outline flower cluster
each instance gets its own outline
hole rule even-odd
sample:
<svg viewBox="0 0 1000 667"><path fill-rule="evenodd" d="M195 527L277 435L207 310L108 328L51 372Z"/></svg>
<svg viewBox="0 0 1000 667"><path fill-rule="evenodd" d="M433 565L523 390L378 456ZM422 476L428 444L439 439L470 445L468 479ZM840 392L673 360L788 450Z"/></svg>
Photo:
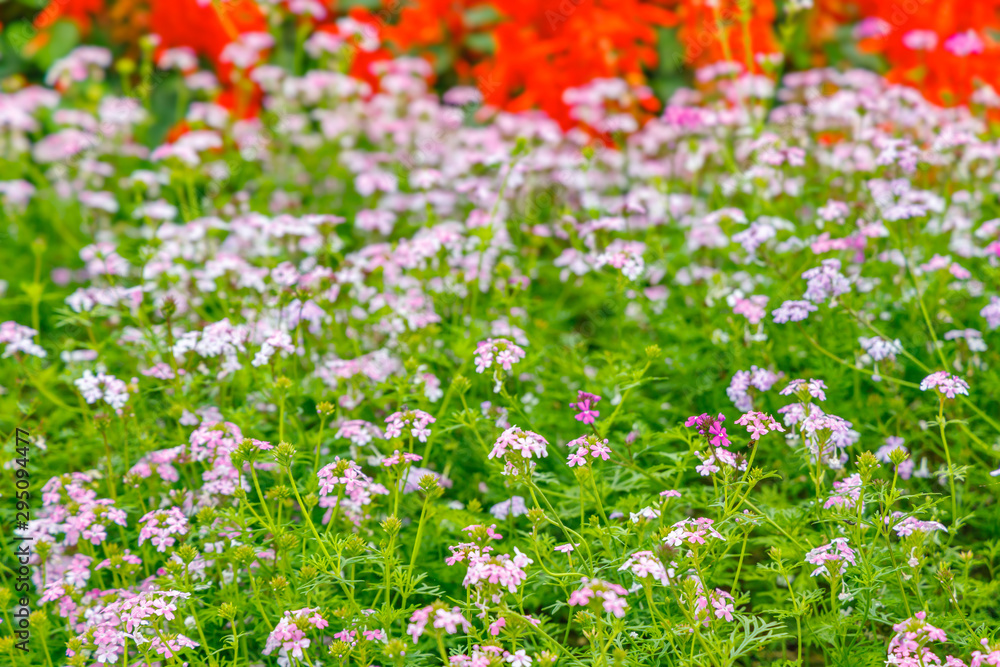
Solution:
<svg viewBox="0 0 1000 667"><path fill-rule="evenodd" d="M567 446L571 451L568 457L568 464L570 467L587 465L597 460L608 460L612 450L608 447L608 438L600 439L594 435L586 435L569 442Z"/></svg>
<svg viewBox="0 0 1000 667"><path fill-rule="evenodd" d="M493 553L492 547L481 547L475 546L464 552L464 559L467 563L467 571L462 583L466 588L476 589L478 597L498 602L502 597L503 590L514 595L527 578L526 568L535 562L515 547L513 556Z"/></svg>
<svg viewBox="0 0 1000 667"><path fill-rule="evenodd" d="M751 410L753 406L753 400L750 389L754 389L760 392L768 392L777 381L781 379L782 374L765 369L753 365L749 371L740 370L735 373L726 392L737 409L745 412Z"/></svg>
<svg viewBox="0 0 1000 667"><path fill-rule="evenodd" d="M931 389L936 389L941 394L950 399L954 399L958 395L964 395L968 396L969 390L969 384L961 378L955 376L944 371L938 371L929 375L922 380L919 388L923 391L927 391Z"/></svg>
<svg viewBox="0 0 1000 667"><path fill-rule="evenodd" d="M304 650L310 647L312 640L306 636L306 632L314 628L320 630L329 626L329 622L320 614L318 608L305 608L293 611L286 611L269 635L262 654L269 655L276 650L286 662L289 658L302 661L307 660Z"/></svg>
<svg viewBox="0 0 1000 667"><path fill-rule="evenodd" d="M600 612L611 614L618 618L624 617L628 605L625 599L628 591L620 585L597 579L585 579L581 583L581 587L571 593L568 602L569 606L588 606L593 607Z"/></svg>
<svg viewBox="0 0 1000 667"><path fill-rule="evenodd" d="M712 618L724 620L730 622L734 620L734 598L727 592L717 588L698 597L695 604L696 615L707 628Z"/></svg>
<svg viewBox="0 0 1000 667"><path fill-rule="evenodd" d="M165 552L167 548L174 546L177 541L175 536L182 536L188 533L189 527L187 518L178 507L171 507L164 510L154 510L144 515L139 521L142 526L137 540L140 545L148 540L155 547L158 552Z"/></svg>
<svg viewBox="0 0 1000 667"><path fill-rule="evenodd" d="M714 520L706 517L692 519L684 519L672 525L670 531L663 539L664 544L674 547L680 547L684 545L706 545L706 539L724 540L725 539L714 527Z"/></svg>
<svg viewBox="0 0 1000 667"><path fill-rule="evenodd" d="M731 444L725 427L722 425L725 420L725 416L719 412L718 417L713 417L704 412L703 414L690 416L685 422L686 427L695 427L699 433L712 445L716 447L727 447Z"/></svg>
<svg viewBox="0 0 1000 667"><path fill-rule="evenodd" d="M571 407L579 411L575 416L576 420L588 425L593 424L600 415L599 411L595 409L596 405L601 401L601 397L597 395L579 390L576 402L570 404Z"/></svg>
<svg viewBox="0 0 1000 667"><path fill-rule="evenodd" d="M829 497L824 504L824 508L828 509L835 507L851 510L855 509L860 501L863 490L863 484L860 475L856 473L844 479L840 480L834 481L833 485L834 491Z"/></svg>
<svg viewBox="0 0 1000 667"><path fill-rule="evenodd" d="M751 440L756 441L769 432L783 432L786 430L771 416L762 412L750 411L743 415L734 422L739 425L745 426L750 435Z"/></svg>
<svg viewBox="0 0 1000 667"><path fill-rule="evenodd" d="M400 437L407 429L410 436L425 443L432 433L428 426L436 421L436 418L424 411L418 409L392 413L386 420L385 439Z"/></svg>
<svg viewBox="0 0 1000 667"><path fill-rule="evenodd" d="M75 384L88 404L94 404L102 400L116 411L123 409L129 398L129 387L125 382L111 375L101 372L95 374L89 370L85 370L83 376L74 381ZM134 378L133 383L137 382Z"/></svg>
<svg viewBox="0 0 1000 667"><path fill-rule="evenodd" d="M531 431L525 431L516 426L512 426L501 433L497 438L489 455L489 459L500 458L510 459L510 457L526 459L537 459L547 457L547 448L548 442L540 435Z"/></svg>
<svg viewBox="0 0 1000 667"><path fill-rule="evenodd" d="M514 364L524 359L526 353L521 347L506 339L502 338L495 339L491 338L477 344L475 361L477 373L482 373L487 369L494 366L505 371L511 371Z"/></svg>
<svg viewBox="0 0 1000 667"><path fill-rule="evenodd" d="M472 626L463 616L459 607L447 608L444 604L439 602L416 610L410 617L406 632L412 638L415 645L418 641L419 637L423 635L428 624L436 630L442 630L449 634L454 634L460 631L466 631Z"/></svg>
<svg viewBox="0 0 1000 667"><path fill-rule="evenodd" d="M0 92L0 217L4 218L0 288L0 421L17 437L0 462L16 484L11 510L33 509L12 536L34 546L22 566L35 629L45 629L22 656L7 618L0 625L0 653L20 664L332 665L546 667L558 663L741 664L798 653L813 662L871 658L874 639L896 635L888 664L995 665L1000 651L978 633L995 621L988 558L998 534L990 495L1000 474L995 373L1000 361L1000 219L996 219L998 74L979 60L1000 48L988 36L997 0L898 25L880 0L864 0L857 9L859 47L884 53L891 77L849 68L802 69L807 53L783 55L771 26L777 16L785 36L851 35L824 22L844 3L629 0L555 4L428 0L384 12L314 0L149 3L149 17L122 0L72 0L44 11L45 23L61 12L103 39L146 22L157 30L129 47L65 49L56 31L21 49ZM681 87L643 84L658 66L657 39L674 34L694 71L670 74ZM901 83L923 75L934 93L975 102L943 108ZM941 59L975 90L947 89ZM395 48L420 53L435 43L435 59L390 56ZM44 84L39 68L58 53Z"/></svg>
<svg viewBox="0 0 1000 667"><path fill-rule="evenodd" d="M669 568L651 551L637 551L629 556L619 568L619 571L629 571L638 579L643 580L647 578L665 585L670 585L676 575L675 570L676 564L672 562Z"/></svg>
<svg viewBox="0 0 1000 667"><path fill-rule="evenodd" d="M855 551L849 546L847 538L835 538L828 543L811 550L804 557L805 562L817 566L810 575L814 577L821 575L828 578L840 578L846 573L849 565L857 565Z"/></svg>
<svg viewBox="0 0 1000 667"><path fill-rule="evenodd" d="M34 340L39 332L29 327L23 326L13 321L7 321L0 324L0 343L5 344L2 357L8 357L20 352L29 355L44 358L48 353Z"/></svg>
<svg viewBox="0 0 1000 667"><path fill-rule="evenodd" d="M894 634L889 643L887 664L900 665L904 667L917 667L930 664L940 664L942 660L927 646L932 643L948 641L944 631L935 627L926 621L926 611L920 611L910 618L893 626ZM949 667L953 664L949 658Z"/></svg>

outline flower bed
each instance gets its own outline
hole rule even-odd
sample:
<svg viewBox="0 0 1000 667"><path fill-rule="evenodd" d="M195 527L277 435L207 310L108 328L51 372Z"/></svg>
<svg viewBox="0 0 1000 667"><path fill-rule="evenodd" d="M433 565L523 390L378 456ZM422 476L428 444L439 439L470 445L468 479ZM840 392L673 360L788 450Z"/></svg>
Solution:
<svg viewBox="0 0 1000 667"><path fill-rule="evenodd" d="M91 47L71 54L51 72L52 88L31 86L3 94L4 309L1 416L6 434L25 428L25 451L6 449L7 467L28 470L31 521L16 527L16 495L5 487L0 508L12 533L32 544L25 606L14 593L19 564L4 570L0 651L15 665L713 665L997 665L997 494L1000 295L995 141L985 120L963 108L943 109L866 71L812 70L787 75L776 93L765 78L708 71L701 94L683 90L644 125L635 120L649 91L617 79L600 79L563 96L580 126L567 130L541 113L481 112L476 89L428 92L426 61L397 59L373 66L370 82L330 69L255 68L259 114L248 119L209 100L206 72L150 73L152 86L183 84L186 127L159 139L147 87L116 95L102 81L111 57ZM251 33L229 50L233 63L268 49L267 37ZM21 607L32 609L30 642L15 636ZM185 70L184 51L173 51L160 65Z"/></svg>

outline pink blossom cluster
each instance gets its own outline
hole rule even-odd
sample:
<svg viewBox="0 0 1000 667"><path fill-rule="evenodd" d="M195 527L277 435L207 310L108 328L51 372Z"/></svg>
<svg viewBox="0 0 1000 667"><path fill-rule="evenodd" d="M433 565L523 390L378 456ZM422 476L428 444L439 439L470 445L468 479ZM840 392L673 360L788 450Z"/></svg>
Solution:
<svg viewBox="0 0 1000 667"><path fill-rule="evenodd" d="M419 455L407 452L401 452L397 449L389 456L382 458L381 463L382 467L390 467L413 463L422 460L423 457Z"/></svg>
<svg viewBox="0 0 1000 667"><path fill-rule="evenodd" d="M504 590L513 594L527 579L526 567L535 562L515 547L513 556L493 553L491 547L476 547L464 551L467 562L467 571L462 584L468 588L478 588L482 594L495 602L500 600L500 592Z"/></svg>
<svg viewBox="0 0 1000 667"><path fill-rule="evenodd" d="M526 651L522 649L512 653L503 649L499 646L486 644L482 645L474 645L470 654L457 654L449 656L449 664L461 667L493 667L497 665L505 665L509 667L531 667L534 661L532 657L528 655Z"/></svg>
<svg viewBox="0 0 1000 667"><path fill-rule="evenodd" d="M872 337L859 337L858 341L865 353L875 362L880 362L886 360L895 361L896 355L902 353L903 349L900 339L888 340L878 336Z"/></svg>
<svg viewBox="0 0 1000 667"><path fill-rule="evenodd" d="M726 540L714 527L714 520L706 517L684 519L673 524L668 534L664 537L663 542L672 547L680 547L684 545L706 545L706 538L718 540Z"/></svg>
<svg viewBox="0 0 1000 667"><path fill-rule="evenodd" d="M374 495L384 495L389 493L383 485L375 483L372 478L365 474L362 469L356 462L335 457L334 461L324 466L318 471L320 503L321 507L330 507L336 499L332 496L339 496L344 504L354 512L371 503Z"/></svg>
<svg viewBox="0 0 1000 667"><path fill-rule="evenodd" d="M794 379L778 393L783 396L798 395L814 398L820 401L826 401L826 396L825 391L827 388L825 384L822 380L811 379L807 380L799 379Z"/></svg>
<svg viewBox="0 0 1000 667"><path fill-rule="evenodd" d="M121 410L129 400L129 387L125 382L102 371L95 374L89 370L85 370L83 376L73 381L88 404L94 404L102 400L116 411ZM133 384L137 383L137 379L133 379Z"/></svg>
<svg viewBox="0 0 1000 667"><path fill-rule="evenodd" d="M497 519L502 521L511 515L515 517L526 515L528 510L524 497L520 496L513 496L507 500L493 505L489 510L491 515Z"/></svg>
<svg viewBox="0 0 1000 667"><path fill-rule="evenodd" d="M889 642L887 663L901 667L925 667L932 664L941 664L941 659L931 651L928 645L932 643L948 641L944 631L929 624L926 620L926 611L919 611L912 617L892 626L895 634ZM953 663L949 660L948 667L952 667Z"/></svg>
<svg viewBox="0 0 1000 667"><path fill-rule="evenodd" d="M179 507L173 506L166 509L149 511L139 520L141 526L138 539L140 545L148 540L154 546L158 552L165 552L167 548L174 546L176 542L175 536L181 536L187 534L189 530L188 520Z"/></svg>
<svg viewBox="0 0 1000 667"><path fill-rule="evenodd" d="M429 622L435 630L442 630L448 634L454 634L461 631L466 632L470 629L471 625L462 614L460 608L456 606L449 609L441 603L436 603L416 610L411 616L405 633L411 636L415 645L424 632Z"/></svg>
<svg viewBox="0 0 1000 667"><path fill-rule="evenodd" d="M505 338L490 338L478 343L475 353L475 363L477 373L482 373L490 367L495 366L509 372L514 364L524 359L526 354L523 348Z"/></svg>
<svg viewBox="0 0 1000 667"><path fill-rule="evenodd" d="M763 436L770 432L784 432L784 429L771 415L761 412L751 411L744 414L734 422L737 424L746 427L752 441L757 441Z"/></svg>
<svg viewBox="0 0 1000 667"><path fill-rule="evenodd" d="M826 413L815 403L795 403L782 407L777 411L782 415L786 426L797 426L811 460L821 462L833 470L842 469L847 459L845 449L860 439L860 434L852 428L852 423L838 416Z"/></svg>
<svg viewBox="0 0 1000 667"><path fill-rule="evenodd" d="M670 585L675 575L676 563L671 563L669 568L651 551L638 551L631 554L618 569L622 571L629 571L639 579L646 579L647 577L664 585Z"/></svg>
<svg viewBox="0 0 1000 667"><path fill-rule="evenodd" d="M860 474L855 473L842 480L837 480L833 482L834 491L824 503L824 509L836 507L848 510L853 510L861 499L861 495L863 490L863 486Z"/></svg>
<svg viewBox="0 0 1000 667"><path fill-rule="evenodd" d="M901 519L893 525L893 529L897 534L901 538L910 536L917 532L928 534L938 531L948 532L948 528L941 523L936 521L924 520L919 519L912 515L905 516L900 512L895 512L892 517L894 519Z"/></svg>
<svg viewBox="0 0 1000 667"><path fill-rule="evenodd" d="M595 269L609 265L621 271L622 275L630 281L636 281L641 277L645 269L645 262L642 255L645 250L645 244L638 242L626 242L616 239L605 251L597 255L594 260Z"/></svg>
<svg viewBox="0 0 1000 667"><path fill-rule="evenodd" d="M319 608L304 608L293 611L285 611L282 617L269 634L262 655L271 655L276 649L283 659L306 660L304 650L309 648L312 642L306 635L307 631L314 628L320 630L328 627L329 623L319 612Z"/></svg>
<svg viewBox="0 0 1000 667"><path fill-rule="evenodd" d="M584 578L581 587L571 593L568 602L569 606L595 606L598 610L611 614L617 618L623 618L628 605L625 599L628 593L625 588L617 584L598 579L590 579Z"/></svg>
<svg viewBox="0 0 1000 667"><path fill-rule="evenodd" d="M850 280L841 274L841 261L836 259L827 259L822 261L820 266L806 271L801 276L807 280L807 288L803 298L815 304L820 304L850 291L851 287Z"/></svg>
<svg viewBox="0 0 1000 667"><path fill-rule="evenodd" d="M400 437L405 429L409 429L409 434L421 442L426 442L431 433L428 426L436 421L436 418L428 413L418 409L399 411L395 412L385 419L386 425L385 435L386 439Z"/></svg>
<svg viewBox="0 0 1000 667"><path fill-rule="evenodd" d="M808 301L802 300L789 300L784 302L776 309L771 312L775 323L800 322L808 318L810 312L815 312L818 308Z"/></svg>
<svg viewBox="0 0 1000 667"><path fill-rule="evenodd" d="M707 452L695 451L695 455L699 458L700 462L695 468L700 475L706 477L721 472L725 468L741 472L746 470L747 460L741 455L739 455L723 447L709 449Z"/></svg>
<svg viewBox="0 0 1000 667"><path fill-rule="evenodd" d="M490 459L507 457L509 453L513 456L525 459L537 458L543 458L547 456L547 440L540 435L531 431L525 431L516 426L512 426L499 435L489 455Z"/></svg>
<svg viewBox="0 0 1000 667"><path fill-rule="evenodd" d="M743 315L751 325L756 325L760 323L766 315L766 306L770 298L765 295L752 295L745 298L737 298L732 305L733 314Z"/></svg>
<svg viewBox="0 0 1000 667"><path fill-rule="evenodd" d="M353 445L364 446L376 439L380 439L384 436L377 426L366 421L358 419L345 420L339 424L336 432L335 437L339 439L349 439Z"/></svg>
<svg viewBox="0 0 1000 667"><path fill-rule="evenodd" d="M985 665L992 667L1000 667L1000 643L995 643L991 644L987 638L981 638L980 643L983 647L983 651L977 650L973 651L969 667L981 667Z"/></svg>
<svg viewBox="0 0 1000 667"><path fill-rule="evenodd" d="M123 527L127 527L127 513L115 506L115 501L110 499L97 499L92 502L80 504L72 514L67 515L62 527L65 534L65 544L70 545L76 544L79 538L95 546L101 544L108 539L108 527L113 524Z"/></svg>
<svg viewBox="0 0 1000 667"><path fill-rule="evenodd" d="M938 392L950 399L954 399L958 395L969 396L969 384L963 379L953 375L945 371L937 371L925 377L920 384L920 390L925 391L936 388Z"/></svg>
<svg viewBox="0 0 1000 667"><path fill-rule="evenodd" d="M716 447L727 447L731 444L725 427L722 425L725 420L725 416L720 412L716 418L704 413L703 414L690 416L685 422L685 427L695 427L699 434L703 435L708 442Z"/></svg>
<svg viewBox="0 0 1000 667"><path fill-rule="evenodd" d="M5 321L0 326L0 341L5 347L1 358L7 358L18 352L45 359L47 353L34 339L38 333L35 329L21 325L13 321Z"/></svg>
<svg viewBox="0 0 1000 667"><path fill-rule="evenodd" d="M991 296L989 303L980 310L980 315L986 320L987 326L991 331L1000 328L1000 297L995 296ZM997 245L997 253L1000 257L1000 242Z"/></svg>
<svg viewBox="0 0 1000 667"><path fill-rule="evenodd" d="M727 395L734 404L736 408L743 412L751 410L753 406L753 402L751 394L751 388L764 393L769 391L773 386L784 374L776 373L768 369L760 368L755 365L749 371L741 370L735 373L726 391Z"/></svg>
<svg viewBox="0 0 1000 667"><path fill-rule="evenodd" d="M597 460L608 460L612 450L608 447L608 438L600 439L594 435L585 435L571 441L566 445L571 451L568 457L568 467L581 466L587 465Z"/></svg>
<svg viewBox="0 0 1000 667"><path fill-rule="evenodd" d="M474 524L463 529L473 541L460 543L448 546L452 555L445 558L445 563L450 566L467 559L471 553L481 551L491 551L493 547L482 546L488 542L502 540L502 535L496 532L495 524L488 526Z"/></svg>
<svg viewBox="0 0 1000 667"><path fill-rule="evenodd" d="M841 577L846 573L849 565L857 565L855 551L849 546L847 538L834 538L831 542L813 549L806 554L804 561L817 566L810 575L814 577L822 575L828 578ZM833 567L836 571L829 569Z"/></svg>
<svg viewBox="0 0 1000 667"><path fill-rule="evenodd" d="M127 641L166 659L174 658L183 648L194 648L200 645L184 635L165 631L177 617L178 603L189 598L191 593L174 590L153 590L137 593L125 590L115 592L115 600L107 604L99 604L89 611L85 620L78 629L82 632L78 637L93 660L100 664L116 663L124 652Z"/></svg>
<svg viewBox="0 0 1000 667"><path fill-rule="evenodd" d="M146 454L130 469L128 474L142 479L149 479L155 473L161 481L168 484L179 481L180 475L173 463L181 463L187 459L184 444L168 449L155 450Z"/></svg>
<svg viewBox="0 0 1000 667"><path fill-rule="evenodd" d="M601 397L597 395L579 390L576 402L570 403L570 407L580 411L575 416L576 420L588 425L593 424L601 413L595 409L596 405L601 401Z"/></svg>
<svg viewBox="0 0 1000 667"><path fill-rule="evenodd" d="M702 621L703 625L709 626L712 617L730 622L734 619L733 614L735 610L733 596L724 590L717 588L706 593L702 589L702 594L695 600L695 616Z"/></svg>

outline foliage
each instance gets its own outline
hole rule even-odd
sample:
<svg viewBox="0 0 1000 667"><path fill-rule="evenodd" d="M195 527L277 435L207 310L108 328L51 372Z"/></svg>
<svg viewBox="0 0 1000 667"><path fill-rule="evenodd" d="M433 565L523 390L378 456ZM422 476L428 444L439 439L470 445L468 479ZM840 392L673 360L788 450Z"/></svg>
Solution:
<svg viewBox="0 0 1000 667"><path fill-rule="evenodd" d="M31 432L29 449L4 448L4 467L30 470L31 522L18 529L14 488L4 484L0 512L5 527L0 652L12 665L691 665L998 665L998 559L1000 240L996 140L981 112L940 106L867 70L789 72L776 90L769 77L711 65L659 113L642 82L603 77L563 93L572 130L539 112L490 110L474 87L432 92L433 70L424 59L382 59L384 46L356 19L338 19L335 30L296 34L249 32L218 54L230 66L228 107L217 103L223 82L190 52L143 40L129 60L92 45L76 49L48 69L46 86L14 82L0 100L3 239L0 424L9 443L17 426ZM30 651L18 652L11 630L16 562L10 531L33 541Z"/></svg>

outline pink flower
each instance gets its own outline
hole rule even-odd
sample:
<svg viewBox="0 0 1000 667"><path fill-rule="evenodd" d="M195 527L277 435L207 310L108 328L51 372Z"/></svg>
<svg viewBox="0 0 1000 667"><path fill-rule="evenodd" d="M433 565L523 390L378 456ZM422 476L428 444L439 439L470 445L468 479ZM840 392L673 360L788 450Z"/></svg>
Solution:
<svg viewBox="0 0 1000 667"><path fill-rule="evenodd" d="M956 56L963 58L970 55L979 54L984 51L985 46L982 40L976 31L970 29L963 32L954 34L945 41L944 48Z"/></svg>
<svg viewBox="0 0 1000 667"><path fill-rule="evenodd" d="M719 412L718 417L711 417L706 413L701 415L689 417L685 423L686 427L696 427L699 433L706 436L706 438L713 445L717 447L728 447L731 443L728 437L726 430L722 425L725 420L725 416Z"/></svg>
<svg viewBox="0 0 1000 667"><path fill-rule="evenodd" d="M386 440L402 436L403 430L409 427L410 435L422 442L426 442L431 433L428 426L436 421L435 417L421 410L397 411L385 419L387 425L385 433Z"/></svg>
<svg viewBox="0 0 1000 667"><path fill-rule="evenodd" d="M570 403L570 406L580 411L575 417L575 419L587 425L595 423L600 414L594 407L601 400L600 396L582 391L578 391L578 398L576 403Z"/></svg>
<svg viewBox="0 0 1000 667"><path fill-rule="evenodd" d="M760 412L751 411L746 413L736 420L736 424L746 426L752 440L756 441L769 432L784 432L785 429L770 415Z"/></svg>
<svg viewBox="0 0 1000 667"><path fill-rule="evenodd" d="M948 398L953 400L959 394L968 396L969 385L965 380L950 374L945 371L938 371L929 375L921 382L920 389L925 392L935 387L942 394Z"/></svg>
<svg viewBox="0 0 1000 667"><path fill-rule="evenodd" d="M498 437L488 458L503 458L510 452L517 452L523 459L536 458L543 458L547 456L547 448L548 442L539 434L529 431L524 431L515 425L506 430Z"/></svg>
<svg viewBox="0 0 1000 667"><path fill-rule="evenodd" d="M490 635L495 636L499 636L501 629L507 625L506 621L503 617L499 617L498 619L489 625L488 631Z"/></svg>
<svg viewBox="0 0 1000 667"><path fill-rule="evenodd" d="M816 548L807 553L805 557L806 562L817 566L811 575L815 577L821 574L829 578L835 576L841 576L847 571L848 565L856 565L855 552L849 546L846 538L835 538L829 543ZM836 573L830 568L836 568Z"/></svg>
<svg viewBox="0 0 1000 667"><path fill-rule="evenodd" d="M938 34L929 30L911 30L904 35L902 40L904 45L911 50L916 50L931 51L935 49L938 43Z"/></svg>
<svg viewBox="0 0 1000 667"><path fill-rule="evenodd" d="M591 580L584 578L581 588L571 593L568 602L569 606L587 606L594 602L599 602L598 607L605 612L613 615L618 618L623 618L628 606L625 599L627 592L622 586L605 581L596 579Z"/></svg>
<svg viewBox="0 0 1000 667"><path fill-rule="evenodd" d="M586 465L598 459L607 461L611 452L607 439L600 439L595 435L586 435L575 439L567 444L571 451L568 457L568 463L569 467L580 466ZM592 458L588 459L588 455Z"/></svg>
<svg viewBox="0 0 1000 667"><path fill-rule="evenodd" d="M816 306L807 301L797 300L786 301L778 308L772 311L773 320L777 323L798 322L807 319L809 313L818 310Z"/></svg>
<svg viewBox="0 0 1000 667"><path fill-rule="evenodd" d="M727 621L733 621L733 616L734 606L731 601L731 597L725 597L719 596L713 598L711 602L717 618L723 618Z"/></svg>
<svg viewBox="0 0 1000 667"><path fill-rule="evenodd" d="M510 371L513 364L523 359L526 353L521 347L504 338L490 339L477 343L475 364L477 373L482 373L494 364L506 371Z"/></svg>

